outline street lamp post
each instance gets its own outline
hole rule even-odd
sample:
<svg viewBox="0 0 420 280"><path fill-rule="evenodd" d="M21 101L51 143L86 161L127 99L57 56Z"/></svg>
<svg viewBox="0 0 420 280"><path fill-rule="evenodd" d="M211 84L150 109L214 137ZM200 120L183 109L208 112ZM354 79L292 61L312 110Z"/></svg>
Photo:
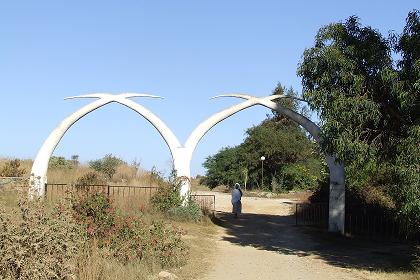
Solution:
<svg viewBox="0 0 420 280"><path fill-rule="evenodd" d="M263 188L263 165L265 158L264 156L261 156L260 161L261 159L261 188Z"/></svg>

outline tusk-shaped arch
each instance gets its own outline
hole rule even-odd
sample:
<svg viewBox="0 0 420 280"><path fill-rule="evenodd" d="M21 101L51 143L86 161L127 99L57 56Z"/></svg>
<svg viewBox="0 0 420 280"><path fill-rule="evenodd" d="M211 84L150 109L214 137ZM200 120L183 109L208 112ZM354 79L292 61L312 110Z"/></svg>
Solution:
<svg viewBox="0 0 420 280"><path fill-rule="evenodd" d="M272 95L265 97L257 97L246 94L238 93L233 93L229 94L224 94L215 96L209 99L214 99L222 97L233 97L250 100L251 99L256 98L260 100L273 100L283 98L288 98L293 99L304 102L308 102L307 101L301 98L287 95Z"/></svg>
<svg viewBox="0 0 420 280"><path fill-rule="evenodd" d="M325 154L330 173L330 187L329 210L329 221L328 228L330 232L340 232L344 234L345 204L345 173L344 164L338 161L334 155ZM260 98L258 103L264 106L286 116L290 119L296 122L307 130L314 138L318 142L322 141L322 137L320 135L320 128L314 123L306 117L265 98Z"/></svg>
<svg viewBox="0 0 420 280"><path fill-rule="evenodd" d="M240 111L258 104L259 100L257 98L249 96L251 98L247 98L248 96L241 95L241 99L242 98L247 100L239 104L234 105L215 114L199 124L193 131L185 143L185 147L188 151L188 158L191 159L193 153L197 145L204 135L213 127L218 123ZM222 97L221 95L213 98Z"/></svg>
<svg viewBox="0 0 420 280"><path fill-rule="evenodd" d="M143 106L137 103L125 98L119 98L119 96L115 100L115 101L133 110L142 116L150 123L153 125L162 137L168 146L173 157L177 148L181 147L181 144L170 128L158 117L153 113L149 110Z"/></svg>
<svg viewBox="0 0 420 280"><path fill-rule="evenodd" d="M293 98L302 101L302 99L294 97L282 95L273 95L259 98L246 94L237 94L225 94L216 96L211 99L222 97L234 97L247 100L243 102L217 113L203 122L196 128L188 139L185 147L189 149L190 154L188 159L191 160L192 154L199 141L204 135L208 131L217 123L243 109L259 104L264 106L286 116L290 119L296 122L307 130L314 138L318 143L322 140L320 133L320 128L314 123L307 118L300 114L282 106L272 100L283 98ZM330 232L339 232L344 233L345 201L345 176L344 165L336 160L335 155L326 155L327 162L330 172L330 189L329 212L329 223L328 227Z"/></svg>
<svg viewBox="0 0 420 280"><path fill-rule="evenodd" d="M118 98L126 98L143 97L158 98L163 99L163 97L159 96L142 93L124 93L116 95L111 94L107 93L92 93L94 94L89 94L74 96L72 96L64 98L64 100L76 99L81 98L98 98L100 99L109 98L113 99Z"/></svg>
<svg viewBox="0 0 420 280"><path fill-rule="evenodd" d="M227 118L235 114L240 111L258 104L261 104L261 100L265 100L269 101L281 98L288 98L288 96L280 95L272 95L265 97L257 97L246 94L238 93L233 93L229 94L224 94L215 96L210 99L214 99L224 97L234 97L243 99L247 101L241 103L230 107L213 115L198 125L191 134L187 140L185 144L185 148L190 152L190 158L199 142L206 133L214 126L218 123Z"/></svg>
<svg viewBox="0 0 420 280"><path fill-rule="evenodd" d="M66 99L83 98L100 98L97 100L84 106L64 119L50 134L44 142L37 154L32 167L30 183L30 196L36 194L41 197L45 191L44 186L47 180L46 175L48 167L48 163L50 158L58 144L70 127L80 119L91 112L111 102L118 102L132 109L140 114L156 127L170 148L171 152L179 145L179 141L162 121L149 111L143 107L127 98L132 97L158 97L146 94L127 93L120 95L114 95L106 93L101 93L97 94L92 94L70 97Z"/></svg>

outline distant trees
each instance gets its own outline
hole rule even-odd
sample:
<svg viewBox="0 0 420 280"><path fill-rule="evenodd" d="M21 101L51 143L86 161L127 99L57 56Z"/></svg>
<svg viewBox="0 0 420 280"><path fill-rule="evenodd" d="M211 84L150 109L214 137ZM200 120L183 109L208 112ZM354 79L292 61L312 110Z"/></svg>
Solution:
<svg viewBox="0 0 420 280"><path fill-rule="evenodd" d="M72 155L71 157L71 161L72 161L74 166L78 166L79 164L79 155Z"/></svg>
<svg viewBox="0 0 420 280"><path fill-rule="evenodd" d="M67 160L65 157L61 156L51 156L51 157L49 161L49 168L71 168L75 167L74 161L72 160Z"/></svg>
<svg viewBox="0 0 420 280"><path fill-rule="evenodd" d="M88 162L89 167L95 171L83 175L80 179L82 181L77 183L85 182L82 184L86 184L86 182L103 182L107 180L111 180L117 171L118 166L122 164L126 164L123 160L111 154L107 154L100 159L93 160ZM72 155L70 160L62 156L51 156L49 163L49 168L56 169L74 169L76 170L79 165L79 155ZM136 171L138 170L138 166L135 166ZM97 175L95 172L101 173ZM99 177L104 176L104 179Z"/></svg>
<svg viewBox="0 0 420 280"><path fill-rule="evenodd" d="M116 172L119 165L124 163L124 161L117 157L112 155L113 154L107 154L101 159L94 160L89 162L89 166L93 169L107 176L108 179L110 180Z"/></svg>
<svg viewBox="0 0 420 280"><path fill-rule="evenodd" d="M212 188L221 185L231 185L237 182L246 183L253 187L261 187L261 164L260 157L265 155L264 167L264 187L268 189L283 190L289 190L293 188L300 188L305 189L315 187L320 173L320 163L316 147L301 128L295 123L280 115L274 113L260 124L251 128L246 131L246 137L243 143L237 146L224 148L216 154L207 158L203 165L207 170L206 175L200 181ZM298 111L302 110L294 99L287 98L279 101L286 107ZM285 94L291 96L297 96L296 92L291 89L287 90L279 84L272 94ZM299 175L295 174L299 170Z"/></svg>

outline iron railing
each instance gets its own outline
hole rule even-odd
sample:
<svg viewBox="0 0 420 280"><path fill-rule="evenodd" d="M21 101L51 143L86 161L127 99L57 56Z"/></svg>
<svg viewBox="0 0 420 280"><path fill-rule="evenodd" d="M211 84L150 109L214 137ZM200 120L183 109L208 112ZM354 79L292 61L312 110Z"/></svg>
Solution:
<svg viewBox="0 0 420 280"><path fill-rule="evenodd" d="M295 221L296 225L306 225L319 226L324 227L328 225L328 203L296 203L295 206Z"/></svg>
<svg viewBox="0 0 420 280"><path fill-rule="evenodd" d="M49 183L45 185L45 194L47 199L51 201L56 199L59 197L64 195L69 192L78 191L84 191L89 193L98 192L104 193L114 201L124 203L128 200L136 204L145 205L149 203L151 198L159 187L134 186L112 185L86 185L54 184ZM213 213L215 210L215 195L205 195L193 194L190 198L199 205L203 212L208 212Z"/></svg>
<svg viewBox="0 0 420 280"><path fill-rule="evenodd" d="M149 203L152 196L157 191L158 187L138 186L109 185L81 185L59 184L45 184L45 194L48 200L53 200L59 197L64 195L68 192L77 191L85 191L89 193L98 192L104 193L109 197L116 201L123 199L128 199L139 202L142 204L146 204Z"/></svg>
<svg viewBox="0 0 420 280"><path fill-rule="evenodd" d="M345 232L347 235L358 236L364 236L372 238L376 238L392 240L414 240L419 238L420 232L410 229L409 225L410 225L409 221L402 219L397 219L395 213L379 211L378 209L371 209L362 205L346 204L345 221ZM295 205L295 221L296 225L308 225L326 228L328 227L328 216L329 214L328 203L299 203Z"/></svg>
<svg viewBox="0 0 420 280"><path fill-rule="evenodd" d="M420 232L418 228L410 227L410 223L407 219L398 218L396 214L393 211L381 212L376 209L370 209L370 208L358 205L348 205L346 208L345 230L347 234L354 235L365 236L378 238L396 240L414 240L420 238Z"/></svg>
<svg viewBox="0 0 420 280"><path fill-rule="evenodd" d="M215 195L204 195L206 194L201 195L197 194L193 194L192 196L191 194L191 199L197 203L199 205L203 212L208 212L213 213L215 210Z"/></svg>

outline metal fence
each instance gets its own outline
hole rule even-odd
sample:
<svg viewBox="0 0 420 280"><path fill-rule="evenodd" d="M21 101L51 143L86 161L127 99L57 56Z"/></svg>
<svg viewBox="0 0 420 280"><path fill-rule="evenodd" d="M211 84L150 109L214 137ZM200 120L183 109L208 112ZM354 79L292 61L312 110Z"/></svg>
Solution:
<svg viewBox="0 0 420 280"><path fill-rule="evenodd" d="M195 195L191 195L191 199L197 203L199 205L203 212L212 213L215 211L215 195L203 195L193 194Z"/></svg>
<svg viewBox="0 0 420 280"><path fill-rule="evenodd" d="M158 187L131 186L111 185L81 185L59 184L46 184L45 189L45 195L48 200L52 201L64 196L67 193L77 191L82 191L90 193L97 192L102 192L104 193L120 206L125 205L138 206L142 207L149 204L151 198L158 189ZM215 195L201 195L195 194L191 195L191 199L199 205L203 212L212 213L215 211Z"/></svg>
<svg viewBox="0 0 420 280"><path fill-rule="evenodd" d="M375 238L398 240L412 240L420 238L419 233L409 229L409 222L401 219L397 219L395 213L379 211L378 209L369 208L363 205L346 204L345 221L345 233L349 235L360 236L365 236ZM328 227L328 213L329 215L328 203L299 203L295 205L295 217L296 225L305 225L318 226L326 228Z"/></svg>
<svg viewBox="0 0 420 280"><path fill-rule="evenodd" d="M398 240L414 240L420 238L420 232L410 228L410 224L408 220L399 218L392 212L380 212L376 209L365 207L358 205L350 205L346 207L346 214L345 229L346 233L353 235L366 236L385 239Z"/></svg>
<svg viewBox="0 0 420 280"><path fill-rule="evenodd" d="M150 203L150 199L159 187L132 186L112 185L81 185L59 184L46 184L45 189L45 195L48 200L52 201L64 195L69 192L80 191L84 191L90 193L96 192L100 192L104 193L113 200L116 204L127 204L141 206L145 206Z"/></svg>
<svg viewBox="0 0 420 280"><path fill-rule="evenodd" d="M296 225L308 225L326 227L328 224L328 203L296 203L295 206L295 217Z"/></svg>

